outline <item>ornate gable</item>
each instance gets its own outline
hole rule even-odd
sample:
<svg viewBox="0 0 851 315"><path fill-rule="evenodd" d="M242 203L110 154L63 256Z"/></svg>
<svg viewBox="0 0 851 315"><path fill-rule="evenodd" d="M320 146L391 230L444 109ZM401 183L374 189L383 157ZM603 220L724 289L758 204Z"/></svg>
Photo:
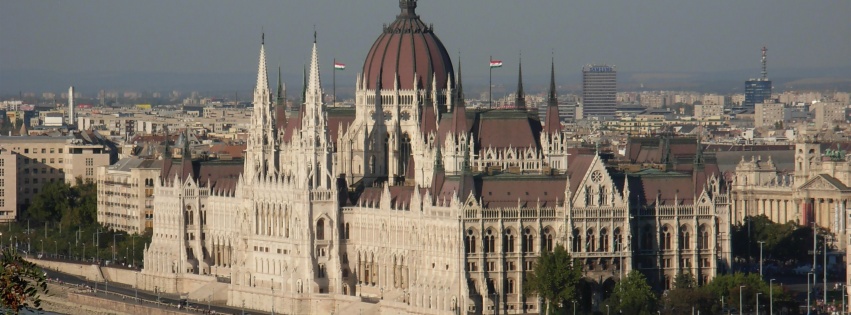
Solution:
<svg viewBox="0 0 851 315"><path fill-rule="evenodd" d="M823 174L821 174L804 183L800 188L802 190L809 190L832 191L851 191L851 189L846 186L839 180L831 176Z"/></svg>
<svg viewBox="0 0 851 315"><path fill-rule="evenodd" d="M621 206L624 202L621 193L614 182L603 161L599 156L595 156L585 173L582 180L573 195L573 205L582 207L593 206Z"/></svg>

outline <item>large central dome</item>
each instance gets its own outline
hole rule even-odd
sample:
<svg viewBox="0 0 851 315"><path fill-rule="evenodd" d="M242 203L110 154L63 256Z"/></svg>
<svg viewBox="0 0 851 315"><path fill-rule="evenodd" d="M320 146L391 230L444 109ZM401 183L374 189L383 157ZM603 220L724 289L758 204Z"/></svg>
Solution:
<svg viewBox="0 0 851 315"><path fill-rule="evenodd" d="M452 63L444 46L434 33L432 28L423 23L415 12L416 6L416 0L399 0L401 11L394 22L384 28L383 32L373 44L365 60L363 68L363 78L366 82L367 89L375 89L378 75L382 73L382 89L393 88L394 75L399 75L399 89L407 89L424 88L428 84L429 75L433 73L436 80L437 88L442 89L446 88L448 80L453 80L454 74ZM414 88L413 83L415 72L418 78L419 86Z"/></svg>

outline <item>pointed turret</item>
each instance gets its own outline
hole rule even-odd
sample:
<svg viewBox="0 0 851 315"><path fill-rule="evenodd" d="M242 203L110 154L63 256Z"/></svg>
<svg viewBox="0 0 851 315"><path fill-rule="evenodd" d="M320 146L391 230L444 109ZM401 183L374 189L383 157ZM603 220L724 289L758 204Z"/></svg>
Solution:
<svg viewBox="0 0 851 315"><path fill-rule="evenodd" d="M455 101L453 102L453 106L457 108L458 107L465 107L463 89L462 84L461 61L459 55L458 70L458 76L457 80L456 85Z"/></svg>
<svg viewBox="0 0 851 315"><path fill-rule="evenodd" d="M258 172L274 171L275 161L275 156L274 149L276 141L275 132L275 123L273 119L272 96L269 86L265 50L265 35L262 35L258 65L257 79L254 91L253 104L253 112L250 125L248 144L246 151L245 173L249 178L253 178Z"/></svg>
<svg viewBox="0 0 851 315"><path fill-rule="evenodd" d="M286 84L279 84L278 103L275 108L276 112L275 119L277 133L280 134L284 131L287 125L286 108L287 104L286 97Z"/></svg>
<svg viewBox="0 0 851 315"><path fill-rule="evenodd" d="M305 99L305 106L311 105L311 107L306 109L308 114L318 114L322 103L322 92L320 80L320 76L316 38L314 34L314 40L311 57L311 60L306 80Z"/></svg>
<svg viewBox="0 0 851 315"><path fill-rule="evenodd" d="M554 69L554 58L551 62L551 76L550 85L548 93L547 106L545 121L545 133L550 134L561 132L561 124L559 114L558 103L555 80Z"/></svg>
<svg viewBox="0 0 851 315"><path fill-rule="evenodd" d="M186 128L184 132L184 137L182 153L181 164L181 170L179 175L182 182L184 182L189 178L194 178L194 169L192 163L192 154L190 146L189 132L189 128Z"/></svg>
<svg viewBox="0 0 851 315"><path fill-rule="evenodd" d="M462 84L462 80L461 63L459 57L458 72L458 76L456 86L457 91L455 95L456 97L454 104L454 107L452 119L452 126L450 132L453 134L465 133L469 131L467 124L466 115L466 111Z"/></svg>
<svg viewBox="0 0 851 315"><path fill-rule="evenodd" d="M515 105L515 109L521 109L526 110L525 94L523 89L522 68L522 57L521 57L518 64L518 81L516 94Z"/></svg>
<svg viewBox="0 0 851 315"><path fill-rule="evenodd" d="M163 159L170 159L171 157L170 141L170 137L168 131L168 127L164 126L165 141L163 153Z"/></svg>
<svg viewBox="0 0 851 315"><path fill-rule="evenodd" d="M277 85L276 96L275 105L278 106L285 105L284 101L285 95L284 97L285 92L283 87L283 83L281 79L281 68L279 65L278 70Z"/></svg>
<svg viewBox="0 0 851 315"><path fill-rule="evenodd" d="M433 93L429 92L425 92L425 97L424 104L421 108L421 118L419 127L424 139L428 139L428 134L436 131L437 127L437 122L435 109L434 104ZM433 84L433 78L430 78L427 81L426 91L431 91L434 87L430 84ZM430 73L429 75L431 77L433 76Z"/></svg>
<svg viewBox="0 0 851 315"><path fill-rule="evenodd" d="M301 97L301 103L302 107L305 102L306 102L307 84L307 67L303 65L303 81Z"/></svg>

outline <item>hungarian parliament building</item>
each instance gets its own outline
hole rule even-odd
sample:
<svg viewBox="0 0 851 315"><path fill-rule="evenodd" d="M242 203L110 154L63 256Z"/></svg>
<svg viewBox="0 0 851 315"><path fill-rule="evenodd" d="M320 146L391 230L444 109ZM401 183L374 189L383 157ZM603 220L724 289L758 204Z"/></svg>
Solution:
<svg viewBox="0 0 851 315"><path fill-rule="evenodd" d="M635 269L644 274L656 290L669 289L677 274L692 274L700 284L732 269L731 228L746 215L767 214L782 220L832 222L849 187L829 191L838 181L816 176L797 178L779 176L769 160L741 160L733 177L720 171L715 156L702 150L696 139L637 139L628 145L626 158L634 167L613 167L611 155L571 144L560 123L554 70L552 66L546 113L540 120L536 109L526 107L520 72L516 102L496 110L465 107L460 61L456 68L442 43L416 13L416 0L402 0L395 21L386 25L368 53L356 81L355 107L335 107L324 104L317 45L314 39L301 105L287 116L285 89L270 89L264 45L260 49L253 110L244 161L194 161L186 150L181 158L164 157L160 178L155 184L153 239L146 251L139 285L146 289L183 294L205 292L234 306L279 313L520 314L541 312L542 302L533 294L524 293L523 283L540 255L562 244L582 265L582 309L600 309L617 281ZM814 167L813 152L802 143L801 163ZM792 183L810 180L813 192L792 188Z"/></svg>

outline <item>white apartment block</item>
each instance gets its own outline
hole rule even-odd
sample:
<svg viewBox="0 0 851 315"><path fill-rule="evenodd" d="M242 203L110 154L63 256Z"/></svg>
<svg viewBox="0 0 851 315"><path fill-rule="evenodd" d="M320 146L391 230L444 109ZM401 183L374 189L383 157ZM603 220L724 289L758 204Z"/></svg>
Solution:
<svg viewBox="0 0 851 315"><path fill-rule="evenodd" d="M703 104L694 106L694 118L698 120L721 119L724 113L724 104Z"/></svg>
<svg viewBox="0 0 851 315"><path fill-rule="evenodd" d="M785 107L783 103L755 103L754 126L757 128L764 127L773 128L778 122L782 123L785 119Z"/></svg>
<svg viewBox="0 0 851 315"><path fill-rule="evenodd" d="M106 165L98 167L97 184L97 221L110 229L132 233L141 234L146 228L152 228L153 212L153 203L154 181L159 177L162 166L162 160L146 159L134 157L127 157L112 165Z"/></svg>

